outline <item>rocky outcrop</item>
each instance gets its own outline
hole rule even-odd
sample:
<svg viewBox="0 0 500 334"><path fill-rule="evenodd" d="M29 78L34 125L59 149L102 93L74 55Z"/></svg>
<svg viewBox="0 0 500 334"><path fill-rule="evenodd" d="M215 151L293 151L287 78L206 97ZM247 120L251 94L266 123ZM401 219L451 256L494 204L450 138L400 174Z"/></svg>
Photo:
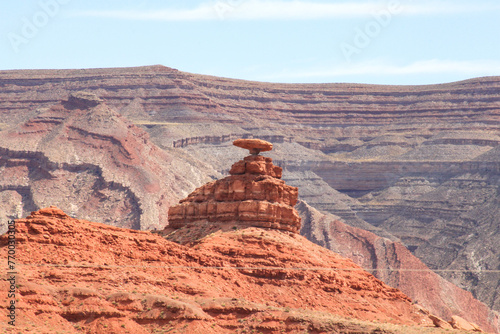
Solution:
<svg viewBox="0 0 500 334"><path fill-rule="evenodd" d="M104 100L100 98L96 95L92 93L84 91L76 91L78 92L73 92L69 94L68 103L77 106L84 108L95 107L100 104L104 102Z"/></svg>
<svg viewBox="0 0 500 334"><path fill-rule="evenodd" d="M169 209L169 223L168 228L180 228L189 223L208 221L214 224L232 222L237 225L264 227L289 231L297 233L300 228L300 219L294 207L297 202L298 194L298 188L286 185L282 179L282 168L273 165L271 158L258 155L259 151L268 151L272 149L272 144L258 139L239 139L234 142L235 146L247 149L253 154L235 163L229 172L231 176L207 184L197 189L185 199L181 200L179 205L174 206Z"/></svg>
<svg viewBox="0 0 500 334"><path fill-rule="evenodd" d="M453 316L451 321L450 323L453 328L463 330L477 332L484 332L478 325L470 322L458 316Z"/></svg>
<svg viewBox="0 0 500 334"><path fill-rule="evenodd" d="M386 285L349 260L311 242L299 235L269 229L253 228L214 232L190 247L171 242L156 234L111 226L72 218L56 207L50 207L31 213L27 218L16 220L16 265L19 269L16 279L17 332L38 331L52 333L54 328L69 333L154 333L165 330L186 333L284 332L291 333L315 332L398 333L441 332L421 326L432 326L432 320L411 302L402 292ZM0 254L7 254L8 236L3 234L0 238ZM6 296L10 285L6 280L0 280L0 293ZM7 303L0 304L0 315L6 319ZM0 330L6 333L10 331L6 321L1 321Z"/></svg>

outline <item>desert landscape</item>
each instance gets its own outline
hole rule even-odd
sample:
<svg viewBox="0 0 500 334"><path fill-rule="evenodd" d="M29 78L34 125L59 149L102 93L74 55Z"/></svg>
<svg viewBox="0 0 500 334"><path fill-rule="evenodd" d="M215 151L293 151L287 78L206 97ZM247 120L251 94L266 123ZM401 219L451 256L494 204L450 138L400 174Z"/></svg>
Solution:
<svg viewBox="0 0 500 334"><path fill-rule="evenodd" d="M499 172L500 168L500 77L486 77L437 85L403 86L348 84L280 84L248 81L188 73L160 65L143 67L70 70L0 70L0 246L7 259L9 242L8 223L16 220L18 327L1 329L13 333L200 333L438 333L468 331L500 332ZM237 139L260 139L273 145L258 156L232 144ZM9 292L9 281L1 281L3 294ZM10 311L2 304L3 318Z"/></svg>

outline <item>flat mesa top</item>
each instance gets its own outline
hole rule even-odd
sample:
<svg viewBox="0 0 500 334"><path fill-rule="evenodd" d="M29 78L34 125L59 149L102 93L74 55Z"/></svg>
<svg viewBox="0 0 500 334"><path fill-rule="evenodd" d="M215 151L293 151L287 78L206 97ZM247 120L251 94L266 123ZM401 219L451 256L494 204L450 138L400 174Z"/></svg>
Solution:
<svg viewBox="0 0 500 334"><path fill-rule="evenodd" d="M266 151L271 151L273 147L272 143L270 143L266 141L258 139L238 139L233 142L235 146L249 150L251 154L256 155L257 155L261 152Z"/></svg>

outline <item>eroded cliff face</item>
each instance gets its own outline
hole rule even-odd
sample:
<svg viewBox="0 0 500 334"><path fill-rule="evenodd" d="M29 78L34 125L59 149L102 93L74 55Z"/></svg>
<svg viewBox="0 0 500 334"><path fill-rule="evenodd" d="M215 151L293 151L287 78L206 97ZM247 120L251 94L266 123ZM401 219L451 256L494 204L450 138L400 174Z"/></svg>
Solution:
<svg viewBox="0 0 500 334"><path fill-rule="evenodd" d="M149 229L162 227L167 223L166 219L169 206L176 202L186 187L190 187L206 175L201 171L189 178L185 176L192 173L192 169L183 169L175 155L169 155L151 142L147 133L133 124L93 95L74 94L67 100L50 108L39 109L37 115L25 123L0 133L0 179L3 198L1 214L3 219L17 218L28 212L50 204L56 204L66 209L71 215L100 220L111 225L136 229Z"/></svg>
<svg viewBox="0 0 500 334"><path fill-rule="evenodd" d="M285 182L301 189L299 196L314 207L339 216L347 223L402 243L432 269L449 270L440 274L467 289L494 309L499 310L498 249L498 184L500 129L500 79L493 77L440 85L422 86L387 86L344 84L303 85L258 83L184 73L160 66L138 68L41 71L0 71L0 109L3 129L36 118L36 108L50 106L67 97L69 92L81 90L96 93L111 107L149 133L152 142L170 155L178 155L181 166L188 166L201 181L179 185L176 201L204 182L200 168L214 169L217 177L228 172L228 162L240 159L241 155L229 145L233 139L258 137L275 143L276 150L269 155L277 165L285 169ZM0 194L0 198L10 217L39 206L24 178L12 176ZM9 158L9 166L17 165L29 172L38 156L25 159ZM125 208L116 209L126 218L132 203L131 198ZM43 122L44 126L51 127L58 121L54 118ZM92 181L97 176L80 173L82 177ZM30 174L43 179L45 170ZM5 147L4 153L20 150ZM172 176L172 184L179 184ZM88 139L90 135L78 132Z"/></svg>

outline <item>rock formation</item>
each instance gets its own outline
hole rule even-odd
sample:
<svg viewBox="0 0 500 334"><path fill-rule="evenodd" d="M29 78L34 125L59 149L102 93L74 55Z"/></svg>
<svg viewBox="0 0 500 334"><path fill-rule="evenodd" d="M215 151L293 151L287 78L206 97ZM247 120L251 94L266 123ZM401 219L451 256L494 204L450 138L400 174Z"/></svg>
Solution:
<svg viewBox="0 0 500 334"><path fill-rule="evenodd" d="M104 102L104 100L100 98L95 94L89 92L83 91L76 91L78 92L73 92L69 94L68 102L74 105L78 105L83 108L94 107Z"/></svg>
<svg viewBox="0 0 500 334"><path fill-rule="evenodd" d="M261 152L266 151L271 151L273 147L274 146L270 143L262 140L256 139L238 139L233 142L233 145L241 148L248 149L251 155L257 155Z"/></svg>
<svg viewBox="0 0 500 334"><path fill-rule="evenodd" d="M288 231L296 233L300 230L300 218L294 207L297 202L298 194L298 188L286 185L282 179L282 168L273 165L271 158L258 155L260 151L267 151L272 149L272 144L261 140L253 139L239 139L234 142L235 146L249 149L251 155L233 164L230 171L231 176L207 184L197 189L186 198L180 201L179 205L174 206L169 209L169 228L180 228L188 224L206 221L216 224L225 223L233 223L240 226L247 226L264 227Z"/></svg>

